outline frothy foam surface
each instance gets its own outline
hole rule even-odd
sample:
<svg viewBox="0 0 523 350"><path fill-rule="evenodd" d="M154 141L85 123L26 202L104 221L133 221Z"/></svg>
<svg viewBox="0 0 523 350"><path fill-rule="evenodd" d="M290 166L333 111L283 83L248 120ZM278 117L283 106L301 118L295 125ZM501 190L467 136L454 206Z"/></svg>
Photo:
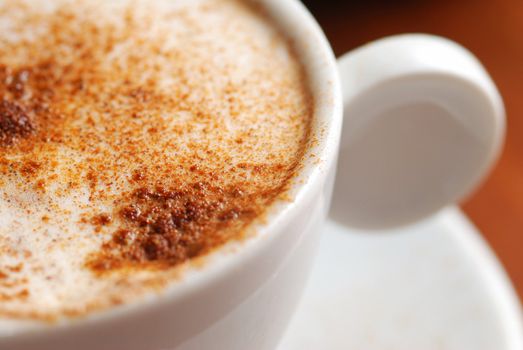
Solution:
<svg viewBox="0 0 523 350"><path fill-rule="evenodd" d="M301 162L308 140L313 110L301 68L287 42L263 15L240 0L81 0L40 1L0 0L0 320L45 320L81 316L92 311L138 300L151 291L158 292L174 279L179 267L232 239L242 238L248 226L261 217L271 204L282 198Z"/></svg>

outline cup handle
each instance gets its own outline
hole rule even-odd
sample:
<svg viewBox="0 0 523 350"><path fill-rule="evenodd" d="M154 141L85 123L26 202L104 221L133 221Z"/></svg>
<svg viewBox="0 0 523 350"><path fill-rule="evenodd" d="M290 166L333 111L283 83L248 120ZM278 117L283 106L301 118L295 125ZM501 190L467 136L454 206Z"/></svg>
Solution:
<svg viewBox="0 0 523 350"><path fill-rule="evenodd" d="M345 114L331 218L354 227L381 229L412 223L429 215L449 204L462 200L476 187L489 171L500 152L505 132L505 120L503 103L499 93L488 74L477 59L468 51L454 42L435 36L415 34L390 37L371 43L345 55L339 59L339 71L342 83Z"/></svg>

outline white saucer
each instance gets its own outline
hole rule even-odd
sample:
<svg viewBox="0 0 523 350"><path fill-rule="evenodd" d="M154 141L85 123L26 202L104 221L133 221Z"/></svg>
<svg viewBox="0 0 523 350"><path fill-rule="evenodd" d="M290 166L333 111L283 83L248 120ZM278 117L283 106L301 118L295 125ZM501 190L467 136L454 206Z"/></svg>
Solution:
<svg viewBox="0 0 523 350"><path fill-rule="evenodd" d="M299 310L278 350L502 350L523 350L523 325L520 306L513 289L503 269L477 231L457 208L447 208L438 214L416 225L386 233L378 233L350 230L333 221L328 220L313 274Z"/></svg>

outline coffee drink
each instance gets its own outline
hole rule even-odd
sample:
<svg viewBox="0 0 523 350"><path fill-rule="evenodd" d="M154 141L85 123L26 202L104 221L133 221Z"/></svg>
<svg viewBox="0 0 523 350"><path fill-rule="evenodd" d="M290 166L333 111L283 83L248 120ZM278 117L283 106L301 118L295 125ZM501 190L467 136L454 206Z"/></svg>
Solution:
<svg viewBox="0 0 523 350"><path fill-rule="evenodd" d="M289 44L267 17L252 4L238 0L49 0L0 0L0 320L51 321L71 317L79 317L117 305L139 301L152 293L160 293L182 276L183 268L195 262L204 263L205 255L229 242L247 237L273 204L285 198L309 144L313 107L302 68Z"/></svg>

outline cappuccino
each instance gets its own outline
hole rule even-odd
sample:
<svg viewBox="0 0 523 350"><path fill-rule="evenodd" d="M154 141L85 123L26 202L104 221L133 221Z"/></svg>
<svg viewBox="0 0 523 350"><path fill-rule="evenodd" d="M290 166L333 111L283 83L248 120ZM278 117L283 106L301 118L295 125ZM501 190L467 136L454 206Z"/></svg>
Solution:
<svg viewBox="0 0 523 350"><path fill-rule="evenodd" d="M50 1L0 0L0 319L42 321L82 315L141 300L149 293L159 293L178 278L181 268L230 241L242 239L273 203L283 199L302 161L310 139L313 106L301 66L289 44L265 15L246 2L238 0L54 0Z"/></svg>

